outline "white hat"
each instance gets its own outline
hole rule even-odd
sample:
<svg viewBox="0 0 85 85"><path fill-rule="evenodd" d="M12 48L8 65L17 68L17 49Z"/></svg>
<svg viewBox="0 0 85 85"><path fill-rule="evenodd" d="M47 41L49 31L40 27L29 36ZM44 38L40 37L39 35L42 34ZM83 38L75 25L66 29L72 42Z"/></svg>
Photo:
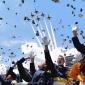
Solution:
<svg viewBox="0 0 85 85"><path fill-rule="evenodd" d="M74 25L71 26L73 32L74 30L77 31L78 30L78 26L74 24Z"/></svg>
<svg viewBox="0 0 85 85"><path fill-rule="evenodd" d="M50 42L49 38L46 36L42 38L42 44L44 45L48 45Z"/></svg>

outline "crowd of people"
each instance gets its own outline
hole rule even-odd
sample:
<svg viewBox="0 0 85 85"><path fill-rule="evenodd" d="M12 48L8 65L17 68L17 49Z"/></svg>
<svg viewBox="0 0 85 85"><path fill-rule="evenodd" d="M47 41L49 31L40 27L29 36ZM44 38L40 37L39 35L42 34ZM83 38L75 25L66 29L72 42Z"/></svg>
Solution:
<svg viewBox="0 0 85 85"><path fill-rule="evenodd" d="M78 58L78 62L74 64L69 68L65 67L64 65L65 61L64 56L63 56L60 54L57 59L57 64L53 63L52 59L50 55L49 47L48 47L50 42L48 41L47 37L45 37L41 40L43 40L44 50L45 60L42 64L38 65L38 71L35 67L35 62L34 64L35 58L35 56L31 55L30 58L30 69L28 70L24 68L22 63L29 58L22 58L18 61L15 63L13 67L10 67L10 68L7 72L4 79L1 75L0 78L1 85L21 85L23 84L19 84L17 83L22 82L22 80L26 81L28 83L25 85L85 85L85 46L79 42L77 35L77 30L76 28L78 27L74 26L76 27L72 27L76 29L74 30L72 30L72 35L73 33L72 39L74 46L81 54L81 55L83 55ZM17 76L13 71L13 70L16 65L17 65L18 71L19 71L19 75ZM73 83L71 83L71 81L76 81ZM15 81L17 82L14 82Z"/></svg>

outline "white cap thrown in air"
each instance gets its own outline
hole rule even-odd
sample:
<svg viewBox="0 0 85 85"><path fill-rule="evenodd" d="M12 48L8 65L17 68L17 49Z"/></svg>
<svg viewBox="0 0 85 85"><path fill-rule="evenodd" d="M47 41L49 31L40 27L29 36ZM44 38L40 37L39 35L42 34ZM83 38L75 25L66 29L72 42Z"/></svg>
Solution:
<svg viewBox="0 0 85 85"><path fill-rule="evenodd" d="M74 24L74 25L71 26L73 32L74 30L77 31L78 30L78 26Z"/></svg>

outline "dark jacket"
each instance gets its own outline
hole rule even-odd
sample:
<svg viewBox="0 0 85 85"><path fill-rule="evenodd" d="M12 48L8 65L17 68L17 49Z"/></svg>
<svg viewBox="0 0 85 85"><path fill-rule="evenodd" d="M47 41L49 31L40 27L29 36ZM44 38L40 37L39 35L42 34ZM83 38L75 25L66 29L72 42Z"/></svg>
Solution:
<svg viewBox="0 0 85 85"><path fill-rule="evenodd" d="M28 71L28 70L24 68L22 64L25 60L23 57L22 59L20 59L17 63L18 68L20 76L20 78L26 81L27 82L31 81L32 77L33 76L35 72L35 68L34 63L30 63L30 71Z"/></svg>
<svg viewBox="0 0 85 85"><path fill-rule="evenodd" d="M51 82L51 76L50 72L45 71L42 69L38 69L40 70L36 71L33 77L31 82L28 83L28 85L51 85L52 83L51 84L52 80Z"/></svg>
<svg viewBox="0 0 85 85"><path fill-rule="evenodd" d="M13 81L3 79L1 75L0 78L1 85L12 85L11 82Z"/></svg>
<svg viewBox="0 0 85 85"><path fill-rule="evenodd" d="M78 37L73 37L72 40L75 47L80 53L81 51L82 57L85 61L85 45L81 44L79 41ZM81 75L85 75L85 64L82 65L81 63L80 69L79 67L81 74Z"/></svg>
<svg viewBox="0 0 85 85"><path fill-rule="evenodd" d="M85 45L81 44L79 41L78 37L73 37L72 40L75 47L78 51L85 55Z"/></svg>
<svg viewBox="0 0 85 85"><path fill-rule="evenodd" d="M13 85L11 84L12 80L6 80L3 78L2 77L1 75L0 78L1 85ZM16 79L16 75L13 71L14 68L12 67L10 67L6 75L6 78L9 74L15 79Z"/></svg>
<svg viewBox="0 0 85 85"><path fill-rule="evenodd" d="M48 65L51 70L52 77L58 77L67 78L66 71L67 73L67 68L61 65L55 65L52 60L50 55L49 51L44 51L45 53L46 64Z"/></svg>

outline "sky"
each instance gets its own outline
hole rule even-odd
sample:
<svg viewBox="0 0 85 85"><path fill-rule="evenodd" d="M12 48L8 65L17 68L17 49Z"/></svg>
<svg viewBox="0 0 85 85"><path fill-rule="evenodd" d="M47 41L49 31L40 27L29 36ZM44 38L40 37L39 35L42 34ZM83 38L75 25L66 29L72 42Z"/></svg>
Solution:
<svg viewBox="0 0 85 85"><path fill-rule="evenodd" d="M0 0L0 35L0 55L2 59L1 59L0 63L9 64L10 62L9 57L11 56L15 56L16 59L20 59L23 55L21 47L22 47L22 45L28 42L31 43L29 42L37 43L38 46L37 47L41 48L37 40L37 38L41 40L42 36L41 38L40 35L36 35L33 30L31 26L31 25L35 27L34 29L39 32L37 27L35 26L41 24L41 25L45 31L46 33L46 26L47 24L48 29L50 34L52 34L51 28L52 25L53 33L55 38L56 46L55 48L61 47L64 48L69 49L74 47L71 41L72 34L71 31L71 25L76 24L78 27L79 28L78 33L79 38L82 44L83 42L84 44L85 39L84 41L85 33L84 35L85 29L84 31L85 27L85 9L84 4L85 6L85 0L60 0L59 2L55 2L51 0ZM36 17L40 18L40 22L36 21L35 19L38 18ZM41 15L43 12L45 15L43 18ZM35 20L34 23L36 23L37 24L33 24L33 19L34 20ZM35 11L39 11L38 12L36 15ZM49 20L48 16L49 17L50 15L51 19ZM27 20L28 17L31 20ZM31 16L33 13L34 17ZM26 17L26 20L23 19ZM46 23L46 25L45 26L45 21ZM50 24L49 23L51 23L51 27ZM40 32L43 33L43 31ZM44 34L47 35L47 33ZM25 2L22 2L23 1Z"/></svg>

